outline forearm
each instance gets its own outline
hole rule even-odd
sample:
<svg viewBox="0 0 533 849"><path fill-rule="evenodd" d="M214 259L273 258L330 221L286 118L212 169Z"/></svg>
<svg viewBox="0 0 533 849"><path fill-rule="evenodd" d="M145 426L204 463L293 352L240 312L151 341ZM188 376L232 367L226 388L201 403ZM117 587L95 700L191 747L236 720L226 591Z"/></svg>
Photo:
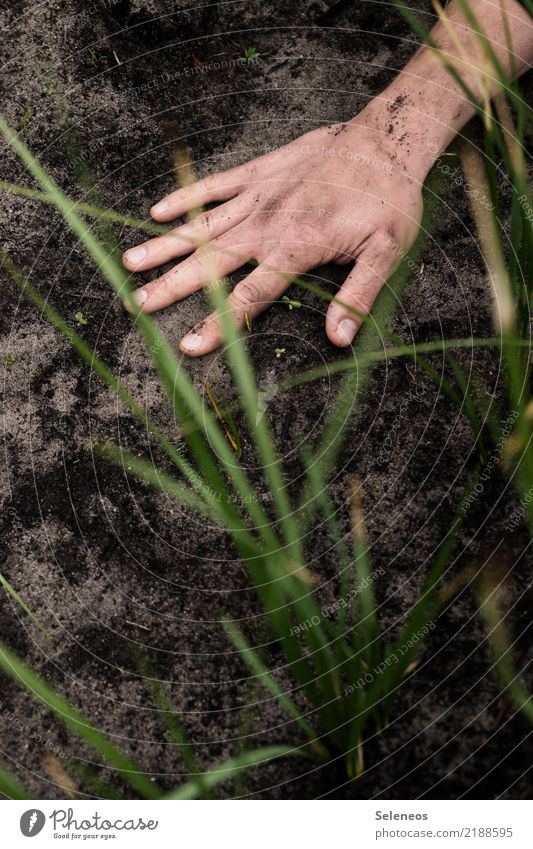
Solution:
<svg viewBox="0 0 533 849"><path fill-rule="evenodd" d="M431 48L422 47L386 90L364 110L364 123L373 131L378 132L383 142L395 148L403 164L419 179L424 179L435 159L474 114L475 108L459 84L447 70L441 58ZM533 64L533 20L517 0L470 0L469 4L503 69L508 76L520 75ZM480 102L494 96L500 89L496 71L488 59L479 38L467 22L458 5L453 1L446 9L447 24L442 20L431 30L431 38Z"/></svg>

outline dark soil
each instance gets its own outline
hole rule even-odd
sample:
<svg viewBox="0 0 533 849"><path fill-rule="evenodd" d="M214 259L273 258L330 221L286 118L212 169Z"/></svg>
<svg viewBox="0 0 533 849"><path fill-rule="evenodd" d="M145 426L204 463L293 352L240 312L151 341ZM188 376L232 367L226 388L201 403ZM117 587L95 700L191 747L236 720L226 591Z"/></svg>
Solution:
<svg viewBox="0 0 533 849"><path fill-rule="evenodd" d="M88 436L111 438L144 457L156 450L144 431L4 274L1 343L3 378L2 571L50 631L50 641L3 594L1 639L170 790L187 772L169 739L134 657L138 645L147 651L204 769L247 747L300 740L299 732L269 695L254 684L217 623L225 613L241 621L257 645L270 640L253 588L225 535L90 453ZM234 165L319 125L346 120L378 93L417 48L407 26L389 3L251 0L213 3L188 12L186 0L48 0L38 3L8 0L2 11L3 109L12 126L18 127L29 103L25 140L68 194L82 198L79 173L87 162L106 205L145 218L150 205L176 184L170 153L178 142L188 146L199 174ZM403 687L389 728L365 743L366 772L358 782L347 783L340 765L315 768L297 757L271 763L216 791L221 797L296 798L530 797L533 747L527 722L503 701L470 589L463 589L446 608L423 651L420 664ZM395 634L413 604L436 547L451 523L474 458L472 430L441 390L408 363L396 361L374 371L354 419L330 494L349 526L349 475L355 472L363 481L374 568L385 570L377 585L382 625ZM169 432L174 425L133 323L57 215L39 203L4 194L0 221L4 247L74 327L78 310L89 319L79 330ZM491 334L487 283L463 187L450 181L393 328L405 340ZM4 761L35 798L62 798L61 781L45 759L47 748L31 734L40 734L76 764L95 757L38 702L2 678L0 726ZM260 381L283 377L342 356L327 342L323 329L324 304L309 293L293 290L303 309L278 305L258 320L249 347ZM337 380L316 382L276 400L268 411L291 478L298 474L297 440L317 441ZM482 561L502 539L513 502L497 470L468 515L451 574ZM528 651L531 561L525 533L508 534L501 551L513 575L508 588L511 626L522 655ZM176 349L180 336L206 313L206 297L200 293L156 316L158 324ZM310 543L310 557L323 582L322 598L333 597L337 562L325 531L317 530ZM223 358L216 355L186 364L195 381L231 389ZM475 363L494 394L500 392L500 364L494 355L478 350L460 358L467 371ZM32 185L19 162L4 150L2 179ZM316 273L332 292L347 270L329 266ZM401 422L385 462L377 458L398 414ZM232 62L253 45L261 58L246 66ZM118 234L123 248L136 243L136 233L125 228ZM272 667L282 663L274 643L269 650ZM422 3L418 11L430 23L430 3ZM281 345L289 353L277 361L272 350ZM101 778L114 783L113 774L101 767ZM82 780L83 792L98 793Z"/></svg>

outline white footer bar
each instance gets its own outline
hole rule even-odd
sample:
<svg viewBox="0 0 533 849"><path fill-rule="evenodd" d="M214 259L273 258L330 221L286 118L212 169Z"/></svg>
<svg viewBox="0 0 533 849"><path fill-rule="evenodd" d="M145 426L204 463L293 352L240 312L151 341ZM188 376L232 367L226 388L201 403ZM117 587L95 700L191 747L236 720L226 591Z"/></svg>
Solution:
<svg viewBox="0 0 533 849"><path fill-rule="evenodd" d="M402 802L346 801L205 801L183 802L161 801L82 801L39 802L5 801L1 803L2 845L6 847L37 847L84 845L128 847L215 847L219 849L281 849L285 847L325 848L334 846L366 849L370 846L418 849L459 846L478 847L508 847L512 849L533 849L533 839L531 818L533 803L516 801L408 801Z"/></svg>

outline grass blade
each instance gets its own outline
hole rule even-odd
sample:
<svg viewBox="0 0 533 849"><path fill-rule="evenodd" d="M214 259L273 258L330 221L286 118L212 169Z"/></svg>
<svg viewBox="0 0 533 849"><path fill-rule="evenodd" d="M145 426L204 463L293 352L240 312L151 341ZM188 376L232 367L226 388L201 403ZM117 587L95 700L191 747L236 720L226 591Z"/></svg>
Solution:
<svg viewBox="0 0 533 849"><path fill-rule="evenodd" d="M65 724L102 756L106 762L117 770L126 781L147 799L159 798L161 794L157 785L138 769L134 763L118 749L114 745L105 735L93 727L83 715L58 694L4 645L0 643L0 668L16 683L22 686L43 702Z"/></svg>
<svg viewBox="0 0 533 849"><path fill-rule="evenodd" d="M168 800L188 800L198 798L205 788L211 790L219 784L233 777L242 770L253 767L277 758L287 756L305 756L294 747L282 746L271 746L250 751L239 755L224 762L214 769L202 775L202 780L196 779L188 782L175 791L164 797Z"/></svg>

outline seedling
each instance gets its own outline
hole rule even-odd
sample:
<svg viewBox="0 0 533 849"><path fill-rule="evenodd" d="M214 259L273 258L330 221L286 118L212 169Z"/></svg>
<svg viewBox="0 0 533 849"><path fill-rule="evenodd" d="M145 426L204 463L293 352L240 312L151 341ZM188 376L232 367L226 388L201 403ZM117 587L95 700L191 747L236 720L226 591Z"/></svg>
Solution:
<svg viewBox="0 0 533 849"><path fill-rule="evenodd" d="M284 348L275 348L274 351L275 354L277 359L281 358L284 353L285 353L286 349Z"/></svg>
<svg viewBox="0 0 533 849"><path fill-rule="evenodd" d="M251 314L249 312L245 312L244 317L245 323L246 329L247 327L248 332L252 332L252 327L253 327Z"/></svg>
<svg viewBox="0 0 533 849"><path fill-rule="evenodd" d="M76 321L79 326L86 325L88 324L88 320L84 315L82 312L77 312L74 317Z"/></svg>
<svg viewBox="0 0 533 849"><path fill-rule="evenodd" d="M13 354L9 353L5 355L4 360L5 365L11 367L14 363L14 359Z"/></svg>
<svg viewBox="0 0 533 849"><path fill-rule="evenodd" d="M29 101L30 100L26 100L24 112L20 119L20 131L23 135L26 133L28 128L28 124L31 112L31 105Z"/></svg>
<svg viewBox="0 0 533 849"><path fill-rule="evenodd" d="M88 48L88 50L91 60L96 63L101 62L107 60L108 56L103 54L99 54L92 48Z"/></svg>
<svg viewBox="0 0 533 849"><path fill-rule="evenodd" d="M244 50L243 58L249 64L259 58L261 54L258 51L255 47L249 47Z"/></svg>
<svg viewBox="0 0 533 849"><path fill-rule="evenodd" d="M282 302L286 303L288 306L289 310L297 309L301 308L302 305L300 301L290 299L287 295L282 297Z"/></svg>

